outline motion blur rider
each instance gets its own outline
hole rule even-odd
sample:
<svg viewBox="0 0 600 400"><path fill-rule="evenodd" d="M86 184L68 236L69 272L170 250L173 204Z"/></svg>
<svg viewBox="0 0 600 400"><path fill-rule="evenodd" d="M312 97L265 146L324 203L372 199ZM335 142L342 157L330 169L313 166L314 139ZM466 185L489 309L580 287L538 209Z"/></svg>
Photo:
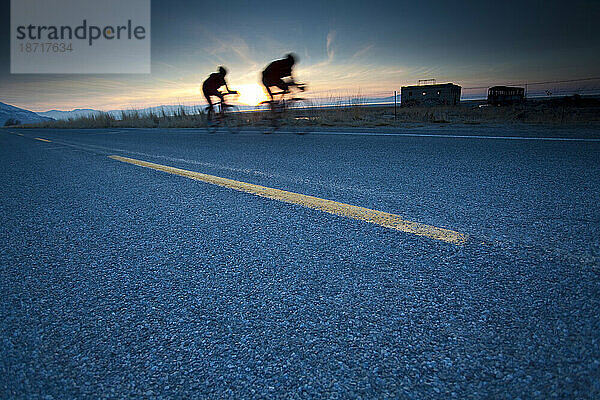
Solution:
<svg viewBox="0 0 600 400"><path fill-rule="evenodd" d="M269 64L262 73L262 82L266 89L272 102L273 98L273 92L271 91L271 87L276 87L282 90L282 93L289 93L289 89L291 86L295 86L302 91L305 91L305 86L294 81L292 74L292 70L297 58L294 54L291 53L286 56L286 58L274 61Z"/></svg>
<svg viewBox="0 0 600 400"><path fill-rule="evenodd" d="M207 110L210 116L214 110L214 107L211 98L213 96L218 97L224 105L224 95L229 94L237 94L237 91L233 91L228 88L225 78L227 71L223 66L218 67L218 72L212 74L203 82L202 89L204 95L209 105ZM223 87L225 85L226 92L219 91L219 88Z"/></svg>

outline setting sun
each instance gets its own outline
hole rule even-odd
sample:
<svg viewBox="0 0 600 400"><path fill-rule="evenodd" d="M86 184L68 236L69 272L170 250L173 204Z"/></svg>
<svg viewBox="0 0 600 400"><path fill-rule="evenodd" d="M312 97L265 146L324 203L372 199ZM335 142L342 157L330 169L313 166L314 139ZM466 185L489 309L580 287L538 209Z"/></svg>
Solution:
<svg viewBox="0 0 600 400"><path fill-rule="evenodd" d="M236 100L240 103L247 105L254 106L258 105L261 101L267 100L267 96L263 89L260 85L256 84L248 84L244 85L240 85L235 88L240 94L239 98Z"/></svg>

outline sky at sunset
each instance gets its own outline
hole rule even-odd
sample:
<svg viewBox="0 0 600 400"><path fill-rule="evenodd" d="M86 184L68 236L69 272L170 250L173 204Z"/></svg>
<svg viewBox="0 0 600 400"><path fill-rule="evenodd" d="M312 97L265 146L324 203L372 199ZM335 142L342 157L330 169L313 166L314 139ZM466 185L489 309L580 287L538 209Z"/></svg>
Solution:
<svg viewBox="0 0 600 400"><path fill-rule="evenodd" d="M296 73L298 80L308 82L311 95L319 97L360 95L370 97L388 97L402 85L413 84L419 79L434 78L439 82L453 82L468 88L507 83L600 76L600 6L599 1L416 1L292 1L272 3L231 0L216 4L200 1L152 1L152 73L136 75L10 75L10 0L0 0L0 101L32 110L91 108L98 109L138 108L167 104L200 104L204 102L199 89L203 80L221 64L230 70L227 79L231 88L242 91L241 102L254 103L260 98L261 92L258 86L260 71L271 61L293 50L300 58Z"/></svg>

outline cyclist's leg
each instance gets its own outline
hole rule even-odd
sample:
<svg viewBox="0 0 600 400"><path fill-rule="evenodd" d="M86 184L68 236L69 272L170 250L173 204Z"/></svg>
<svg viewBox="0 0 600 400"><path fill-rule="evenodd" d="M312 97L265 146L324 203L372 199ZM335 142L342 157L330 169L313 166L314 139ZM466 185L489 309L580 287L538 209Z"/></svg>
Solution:
<svg viewBox="0 0 600 400"><path fill-rule="evenodd" d="M283 111L281 107L283 107L285 103L283 101L285 94L289 93L289 84L284 81L280 78L273 82L273 86L277 87L281 91L275 94L279 95L279 99L276 103L275 101L274 104L278 111Z"/></svg>
<svg viewBox="0 0 600 400"><path fill-rule="evenodd" d="M289 84L284 81L281 78L276 81L275 81L273 86L275 86L282 90L283 93L288 93L289 91Z"/></svg>
<svg viewBox="0 0 600 400"><path fill-rule="evenodd" d="M273 101L274 100L272 92L270 88L271 84L271 83L263 74L262 82L264 86L266 89L271 101Z"/></svg>
<svg viewBox="0 0 600 400"><path fill-rule="evenodd" d="M214 110L214 107L211 98L211 94L203 88L203 93L206 99L208 104L207 111L207 119L210 121L212 119L212 115Z"/></svg>
<svg viewBox="0 0 600 400"><path fill-rule="evenodd" d="M280 78L273 82L273 86L277 87L281 91L275 94L279 96L279 100L273 103L277 112L281 112L285 109L285 104L284 100L285 94L289 93L289 84L284 81Z"/></svg>
<svg viewBox="0 0 600 400"><path fill-rule="evenodd" d="M224 115L226 107L225 108L224 94L218 91L214 95L220 99L220 108L219 113L222 117Z"/></svg>

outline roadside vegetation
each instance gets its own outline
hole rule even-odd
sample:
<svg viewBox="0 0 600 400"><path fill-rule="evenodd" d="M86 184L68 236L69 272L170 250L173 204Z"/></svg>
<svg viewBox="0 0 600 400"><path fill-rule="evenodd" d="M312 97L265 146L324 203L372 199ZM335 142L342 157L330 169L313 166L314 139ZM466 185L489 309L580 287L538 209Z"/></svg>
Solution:
<svg viewBox="0 0 600 400"><path fill-rule="evenodd" d="M359 97L327 107L311 107L296 111L292 110L287 114L290 123L326 127L390 127L424 123L443 124L525 124L548 125L583 125L600 123L600 99L584 99L574 96L560 99L538 101L530 100L524 103L508 106L491 106L481 102L464 102L458 106L408 107L397 107L396 112L393 105L373 106L363 104ZM173 113L168 113L163 110L156 112L124 111L118 116L102 113L74 119L50 121L35 124L23 125L23 127L46 128L204 128L207 123L205 114L199 109L192 113L181 107ZM269 113L264 111L244 111L236 114L236 118L240 126L259 127L269 124Z"/></svg>
<svg viewBox="0 0 600 400"><path fill-rule="evenodd" d="M21 123L19 120L11 118L5 121L4 126L4 127L17 126L21 124Z"/></svg>

